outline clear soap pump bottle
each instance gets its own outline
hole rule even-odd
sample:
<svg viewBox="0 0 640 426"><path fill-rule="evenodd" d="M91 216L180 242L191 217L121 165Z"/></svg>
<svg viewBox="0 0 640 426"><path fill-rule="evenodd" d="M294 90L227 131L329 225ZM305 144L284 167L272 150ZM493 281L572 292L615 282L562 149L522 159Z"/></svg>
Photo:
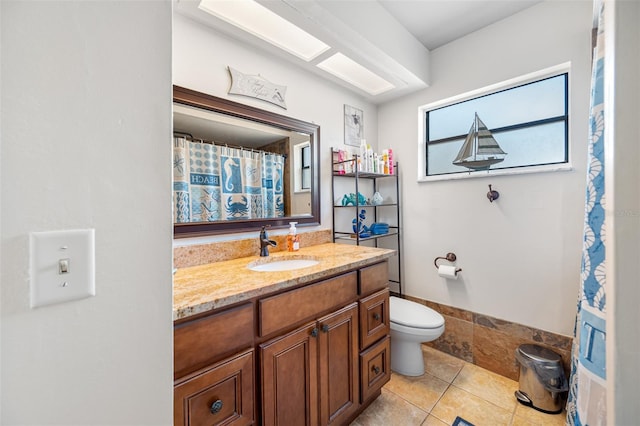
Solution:
<svg viewBox="0 0 640 426"><path fill-rule="evenodd" d="M299 236L297 232L296 226L297 222L290 222L289 235L288 233L287 240L287 248L289 252L298 251L300 247L299 246Z"/></svg>

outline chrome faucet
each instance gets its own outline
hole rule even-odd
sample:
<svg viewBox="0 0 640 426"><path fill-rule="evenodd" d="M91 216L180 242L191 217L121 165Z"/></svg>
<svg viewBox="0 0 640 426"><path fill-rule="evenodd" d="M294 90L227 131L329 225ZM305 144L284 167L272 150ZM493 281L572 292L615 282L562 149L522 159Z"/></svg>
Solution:
<svg viewBox="0 0 640 426"><path fill-rule="evenodd" d="M269 251L268 247L270 246L274 246L274 247L278 244L273 240L269 240L267 235L266 228L268 226L262 226L259 239L260 239L260 256L263 257L269 256Z"/></svg>

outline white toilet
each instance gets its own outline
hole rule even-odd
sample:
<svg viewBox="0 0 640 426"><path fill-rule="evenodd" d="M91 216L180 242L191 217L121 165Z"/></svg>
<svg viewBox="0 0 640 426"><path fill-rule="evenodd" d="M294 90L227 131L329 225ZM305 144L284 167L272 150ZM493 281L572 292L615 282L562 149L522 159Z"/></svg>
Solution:
<svg viewBox="0 0 640 426"><path fill-rule="evenodd" d="M391 369L399 374L409 376L419 376L424 374L424 364L421 343L435 340L443 334L445 326L443 316L437 312L423 305L404 299L392 296L390 300L391 355Z"/></svg>

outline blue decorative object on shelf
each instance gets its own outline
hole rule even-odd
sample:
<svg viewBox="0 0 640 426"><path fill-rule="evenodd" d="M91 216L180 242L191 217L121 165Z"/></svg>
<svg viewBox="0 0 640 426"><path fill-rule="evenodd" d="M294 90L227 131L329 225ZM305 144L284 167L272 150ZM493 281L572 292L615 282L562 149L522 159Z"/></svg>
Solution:
<svg viewBox="0 0 640 426"><path fill-rule="evenodd" d="M364 223L366 212L363 208L357 217L352 220L352 224L353 232L357 234L362 238L366 238L371 236L370 230Z"/></svg>
<svg viewBox="0 0 640 426"><path fill-rule="evenodd" d="M369 230L373 235L377 235L386 234L389 232L389 225L386 223L373 223L369 229Z"/></svg>
<svg viewBox="0 0 640 426"><path fill-rule="evenodd" d="M355 206L356 204L356 200L358 205L368 205L368 200L362 194L358 192L357 199L355 194L353 193L348 194L350 195L345 194L342 199L342 203L341 201L342 206L348 206L350 205Z"/></svg>

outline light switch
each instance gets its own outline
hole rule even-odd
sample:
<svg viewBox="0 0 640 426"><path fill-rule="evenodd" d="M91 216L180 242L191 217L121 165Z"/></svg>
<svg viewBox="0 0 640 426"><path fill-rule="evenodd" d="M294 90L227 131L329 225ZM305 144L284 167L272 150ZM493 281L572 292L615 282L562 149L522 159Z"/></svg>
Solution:
<svg viewBox="0 0 640 426"><path fill-rule="evenodd" d="M39 232L31 232L30 237L30 304L32 308L57 303L89 297L95 295L95 244L94 229L86 229L82 230L74 230Z"/></svg>

